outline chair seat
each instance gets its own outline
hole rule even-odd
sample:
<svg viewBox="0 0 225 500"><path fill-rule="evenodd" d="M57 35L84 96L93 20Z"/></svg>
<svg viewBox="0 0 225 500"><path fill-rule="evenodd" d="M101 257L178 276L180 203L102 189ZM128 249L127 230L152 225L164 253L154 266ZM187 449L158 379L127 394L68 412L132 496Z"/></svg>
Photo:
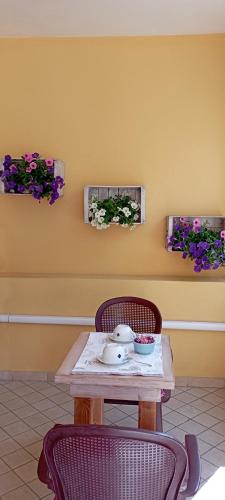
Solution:
<svg viewBox="0 0 225 500"><path fill-rule="evenodd" d="M161 401L162 403L166 403L171 397L171 390L167 389L163 389L161 392Z"/></svg>

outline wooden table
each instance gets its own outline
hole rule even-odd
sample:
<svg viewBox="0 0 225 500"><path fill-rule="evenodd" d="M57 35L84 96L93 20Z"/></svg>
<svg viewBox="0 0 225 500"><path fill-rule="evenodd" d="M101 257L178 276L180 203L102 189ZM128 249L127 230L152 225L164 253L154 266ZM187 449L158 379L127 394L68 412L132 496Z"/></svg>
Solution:
<svg viewBox="0 0 225 500"><path fill-rule="evenodd" d="M104 399L114 399L132 401L138 401L139 411L139 427L151 430L156 430L156 402L161 401L161 389L174 389L175 384L172 366L172 355L168 336L162 335L162 346L164 375L160 377L158 376L137 376L86 374L73 374L72 369L80 356L87 341L89 334L85 332L80 334L79 338L73 345L56 374L55 379L55 383L64 383L70 385L70 393L74 398L75 404L74 423L79 424L103 424L103 409Z"/></svg>

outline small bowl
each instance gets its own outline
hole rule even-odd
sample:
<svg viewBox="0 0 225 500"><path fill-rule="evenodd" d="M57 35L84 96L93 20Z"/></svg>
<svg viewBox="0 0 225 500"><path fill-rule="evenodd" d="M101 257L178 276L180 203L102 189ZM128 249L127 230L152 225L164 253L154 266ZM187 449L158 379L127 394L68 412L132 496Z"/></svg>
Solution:
<svg viewBox="0 0 225 500"><path fill-rule="evenodd" d="M145 355L150 354L154 351L155 346L155 342L147 344L142 344L134 341L134 351L139 354Z"/></svg>

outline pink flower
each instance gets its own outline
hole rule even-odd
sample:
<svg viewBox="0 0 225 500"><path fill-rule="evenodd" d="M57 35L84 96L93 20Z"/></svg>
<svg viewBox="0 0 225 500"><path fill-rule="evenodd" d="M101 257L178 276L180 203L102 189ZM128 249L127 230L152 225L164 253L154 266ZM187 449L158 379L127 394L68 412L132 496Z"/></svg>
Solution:
<svg viewBox="0 0 225 500"><path fill-rule="evenodd" d="M30 163L33 159L32 154L27 152L27 153L24 154L24 157L25 161L29 162Z"/></svg>
<svg viewBox="0 0 225 500"><path fill-rule="evenodd" d="M26 172L29 172L29 174L32 170L30 166L26 168Z"/></svg>
<svg viewBox="0 0 225 500"><path fill-rule="evenodd" d="M32 170L37 168L37 166L36 162L31 162L30 165L30 169L32 169Z"/></svg>
<svg viewBox="0 0 225 500"><path fill-rule="evenodd" d="M223 239L225 239L225 230L222 230L220 233L220 237Z"/></svg>
<svg viewBox="0 0 225 500"><path fill-rule="evenodd" d="M17 168L15 164L11 164L9 168L10 172L12 173L16 173L17 172Z"/></svg>
<svg viewBox="0 0 225 500"><path fill-rule="evenodd" d="M200 219L197 218L193 220L193 227L197 227L201 226L201 222Z"/></svg>
<svg viewBox="0 0 225 500"><path fill-rule="evenodd" d="M182 224L186 222L187 220L187 218L185 217L180 217L180 221Z"/></svg>
<svg viewBox="0 0 225 500"><path fill-rule="evenodd" d="M54 160L52 158L49 158L45 159L45 162L48 167L52 167L54 164Z"/></svg>

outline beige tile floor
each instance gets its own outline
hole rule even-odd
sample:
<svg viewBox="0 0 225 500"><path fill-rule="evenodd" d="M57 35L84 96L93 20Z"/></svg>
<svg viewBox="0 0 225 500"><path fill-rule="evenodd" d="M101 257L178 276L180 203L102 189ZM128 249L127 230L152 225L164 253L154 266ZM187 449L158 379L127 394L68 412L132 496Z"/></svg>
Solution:
<svg viewBox="0 0 225 500"><path fill-rule="evenodd" d="M21 382L0 382L0 500L17 500L52 499L53 495L47 489L37 478L37 465L44 434L56 423L73 423L73 402L68 392L67 386L44 382ZM197 434L202 463L202 482L208 479L216 470L220 466L225 466L225 389L205 388L186 388L178 387L170 401L163 406L164 431L183 441L186 433L191 432ZM121 406L105 405L105 424L137 427L137 407L126 405Z"/></svg>

